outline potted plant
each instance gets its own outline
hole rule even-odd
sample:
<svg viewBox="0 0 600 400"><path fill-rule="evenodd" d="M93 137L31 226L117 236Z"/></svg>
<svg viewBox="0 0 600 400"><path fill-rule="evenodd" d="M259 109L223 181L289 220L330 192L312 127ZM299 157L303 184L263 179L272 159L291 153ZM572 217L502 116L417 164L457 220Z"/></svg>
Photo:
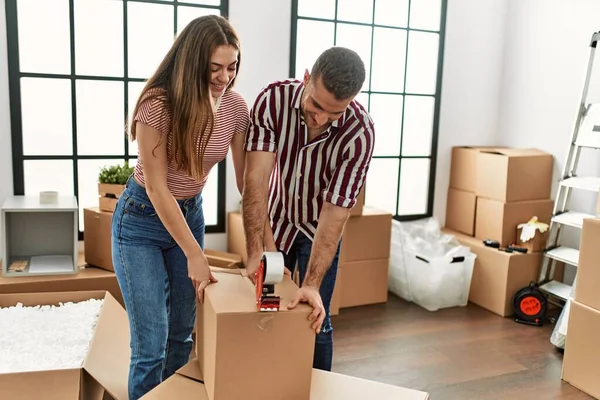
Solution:
<svg viewBox="0 0 600 400"><path fill-rule="evenodd" d="M133 172L134 168L129 166L128 161L123 164L119 164L103 167L100 172L98 178L99 208L103 211L113 212L116 206L117 201L122 192L124 191L127 180Z"/></svg>

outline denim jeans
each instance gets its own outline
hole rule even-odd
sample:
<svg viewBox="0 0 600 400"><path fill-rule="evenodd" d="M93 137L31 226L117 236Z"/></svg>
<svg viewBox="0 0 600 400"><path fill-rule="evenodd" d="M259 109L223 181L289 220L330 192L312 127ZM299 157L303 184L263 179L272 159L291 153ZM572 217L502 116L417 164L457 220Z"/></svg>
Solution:
<svg viewBox="0 0 600 400"><path fill-rule="evenodd" d="M175 372L187 362L193 345L192 336L196 313L196 296L192 281L188 278L187 258L162 223L143 187L130 177L123 193L119 199L112 220L112 258L117 279L123 295L128 317L131 335L130 343L131 353L128 382L129 400L137 400ZM204 249L204 221L201 194L177 202L196 240Z"/></svg>
<svg viewBox="0 0 600 400"><path fill-rule="evenodd" d="M326 273L323 279L319 290L326 313L326 316L320 332L316 336L313 363L313 368L319 369L327 371L331 371L333 355L333 328L331 323L330 306L336 280L341 242L340 242L329 269ZM309 259L311 254L312 242L304 233L299 232L296 237L292 246L288 254L284 256L285 265L293 274L297 263L299 271L300 285L302 285L306 274Z"/></svg>

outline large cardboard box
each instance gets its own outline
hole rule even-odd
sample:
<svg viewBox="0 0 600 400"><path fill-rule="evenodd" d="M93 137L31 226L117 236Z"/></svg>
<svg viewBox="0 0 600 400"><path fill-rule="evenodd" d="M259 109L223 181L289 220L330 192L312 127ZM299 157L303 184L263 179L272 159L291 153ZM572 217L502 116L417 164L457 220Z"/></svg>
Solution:
<svg viewBox="0 0 600 400"><path fill-rule="evenodd" d="M242 264L246 266L247 259L246 242L242 214L239 212L229 212L227 216L227 252L239 255L242 259Z"/></svg>
<svg viewBox="0 0 600 400"><path fill-rule="evenodd" d="M445 224L448 228L468 235L473 236L475 232L475 220L477 199L474 193L458 189L449 188L448 192L446 214L446 222Z"/></svg>
<svg viewBox="0 0 600 400"><path fill-rule="evenodd" d="M587 306L575 300L571 302L563 362L562 379L582 391L596 398L600 398L600 381L598 378L598 363L600 359L600 342L597 340L600 335L600 311ZM579 280L578 278L577 291L579 290Z"/></svg>
<svg viewBox="0 0 600 400"><path fill-rule="evenodd" d="M102 400L105 391L115 400L126 400L128 396L127 387L130 351L129 344L129 328L126 312L107 291L83 291L81 292L6 294L0 295L0 307L8 307L21 303L26 306L47 305L56 305L60 302L77 302L92 299L105 299L93 335L87 355L81 368L0 374L0 392L3 399L36 400L42 398L46 400Z"/></svg>
<svg viewBox="0 0 600 400"><path fill-rule="evenodd" d="M355 261L374 260L378 259L389 258L391 237L391 224L392 216L390 213L370 207L365 207L362 215L351 218L347 221L343 234L340 255L340 263Z"/></svg>
<svg viewBox="0 0 600 400"><path fill-rule="evenodd" d="M369 398L380 400L425 400L429 399L428 393L412 389L405 388L326 371L312 369L310 395L304 400L363 400ZM188 364L179 370L172 376L143 397L142 400L209 400L203 381L203 376L196 360L191 360ZM270 387L264 388L264 393L270 393ZM238 399L253 399L245 396ZM283 400L288 400L284 397L279 398Z"/></svg>
<svg viewBox="0 0 600 400"><path fill-rule="evenodd" d="M553 159L552 155L536 149L503 149L481 150L478 154L478 165L476 195L505 202L525 200L547 199L551 197L551 186Z"/></svg>
<svg viewBox="0 0 600 400"><path fill-rule="evenodd" d="M113 213L99 210L98 207L84 209L84 249L85 261L90 265L110 271L114 271L114 267L112 261L111 238L111 226Z"/></svg>
<svg viewBox="0 0 600 400"><path fill-rule="evenodd" d="M450 176L450 182L449 186L452 188L474 193L476 192L478 169L478 153L484 150L493 150L503 147L487 146L457 146L452 148Z"/></svg>
<svg viewBox="0 0 600 400"><path fill-rule="evenodd" d="M387 302L388 296L388 279L389 257L383 259L346 262L340 264L340 271L343 271L343 284L340 291L340 308L350 307Z"/></svg>
<svg viewBox="0 0 600 400"><path fill-rule="evenodd" d="M444 233L454 235L461 244L470 247L471 251L477 255L473 271L469 297L469 301L502 317L512 316L514 312L512 306L512 298L517 291L526 286L532 281L536 281L539 277L539 272L541 267L542 253L530 253L526 254L516 253L508 253L483 245L482 241L444 228Z"/></svg>
<svg viewBox="0 0 600 400"><path fill-rule="evenodd" d="M121 291L114 273L99 268L91 267L80 267L79 272L73 275L40 276L20 277L12 278L0 277L0 294L35 293L61 292L80 291L91 291L106 290L124 307L125 307Z"/></svg>
<svg viewBox="0 0 600 400"><path fill-rule="evenodd" d="M290 311L286 306L292 299L298 288L287 275L281 284L275 285L275 294L281 296L281 309L277 312L257 312L255 287L248 278L229 269L229 273L216 273L218 282L207 287L203 304L198 306L196 337L196 352L210 400L247 399L280 400L304 400L309 397L311 373L314 352L315 332L311 329L308 317L313 308L303 302ZM235 374L235 385L230 379Z"/></svg>
<svg viewBox="0 0 600 400"><path fill-rule="evenodd" d="M580 241L579 263L577 273L577 278L575 294L575 300L587 306L600 310L600 293L598 290L598 282L600 282L600 218L584 219Z"/></svg>
<svg viewBox="0 0 600 400"><path fill-rule="evenodd" d="M221 251L210 249L205 249L204 253L207 258L209 265L222 268L243 268L242 258L240 255Z"/></svg>
<svg viewBox="0 0 600 400"><path fill-rule="evenodd" d="M546 200L536 200L520 201L507 203L495 200L480 197L477 201L475 237L479 239L490 239L498 241L504 247L517 243L517 239L516 234L518 225L529 221L532 217L537 216L539 221L544 223L549 224L552 216L554 202L550 199Z"/></svg>

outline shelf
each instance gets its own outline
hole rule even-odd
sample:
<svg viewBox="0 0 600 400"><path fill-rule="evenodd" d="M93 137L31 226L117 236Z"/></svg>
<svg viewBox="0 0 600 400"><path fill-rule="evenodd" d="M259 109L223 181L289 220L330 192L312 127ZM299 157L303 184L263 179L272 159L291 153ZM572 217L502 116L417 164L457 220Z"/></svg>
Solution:
<svg viewBox="0 0 600 400"><path fill-rule="evenodd" d="M578 266L579 256L579 250L571 248L564 246L560 246L545 253L546 256L555 260L569 264L574 266Z"/></svg>
<svg viewBox="0 0 600 400"><path fill-rule="evenodd" d="M553 217L551 221L564 225L581 229L583 224L583 220L587 218L596 218L593 215L579 212L570 211L563 213Z"/></svg>
<svg viewBox="0 0 600 400"><path fill-rule="evenodd" d="M560 182L560 185L566 187L577 189L586 190L596 192L600 192L600 177L571 177L573 178L568 178Z"/></svg>
<svg viewBox="0 0 600 400"><path fill-rule="evenodd" d="M570 297L572 286L554 280L540 286L540 289L543 291L559 298L566 301Z"/></svg>
<svg viewBox="0 0 600 400"><path fill-rule="evenodd" d="M77 269L77 265L76 265L72 255L42 255L40 256L15 256L11 257L11 261L7 264L7 271L5 276L10 277L36 276L43 275L52 275L73 274L73 271ZM19 270L11 270L11 266L22 263L23 268Z"/></svg>

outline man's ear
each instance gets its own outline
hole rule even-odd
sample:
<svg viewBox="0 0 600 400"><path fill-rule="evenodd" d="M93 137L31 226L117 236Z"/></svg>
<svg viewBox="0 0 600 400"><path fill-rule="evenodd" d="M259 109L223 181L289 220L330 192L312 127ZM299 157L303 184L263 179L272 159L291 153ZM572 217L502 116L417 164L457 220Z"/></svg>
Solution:
<svg viewBox="0 0 600 400"><path fill-rule="evenodd" d="M310 80L310 74L308 70L309 69L305 69L303 82L305 86L308 85L308 84Z"/></svg>

